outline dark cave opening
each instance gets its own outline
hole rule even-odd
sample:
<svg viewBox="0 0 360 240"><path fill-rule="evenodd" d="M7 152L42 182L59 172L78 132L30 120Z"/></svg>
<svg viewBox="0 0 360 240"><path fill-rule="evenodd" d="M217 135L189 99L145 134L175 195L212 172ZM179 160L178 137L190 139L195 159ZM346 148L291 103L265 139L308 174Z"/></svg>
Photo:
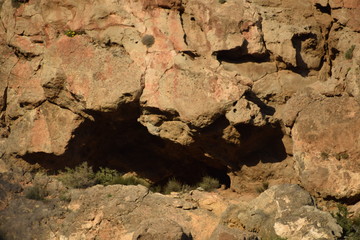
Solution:
<svg viewBox="0 0 360 240"><path fill-rule="evenodd" d="M66 152L60 156L44 153L35 153L27 154L22 158L32 164L37 163L51 173L55 174L66 167L73 168L79 165L83 162L87 162L95 171L102 167L106 167L111 169L115 169L122 173L134 172L140 177L145 178L156 184L162 184L169 179L174 178L178 179L187 184L192 185L199 182L203 176L210 176L218 179L220 183L230 187L230 180L227 174L227 167L219 165L215 167L207 164L205 161L201 161L186 147L156 136L151 135L145 127L137 121L140 114L139 108L134 105L129 105L124 107L117 112L102 113L96 112L89 113L94 117L94 121L85 120L77 130L73 133L74 137L69 142Z"/></svg>
<svg viewBox="0 0 360 240"><path fill-rule="evenodd" d="M215 122L202 129L198 129L194 134L194 143L186 146L150 134L145 126L138 122L141 112L139 103L131 103L120 106L116 112L88 112L95 120L86 120L74 131L73 138L69 141L66 152L60 156L44 153L33 153L27 154L21 158L32 164L36 163L48 170L49 173L56 173L66 167L72 168L86 161L95 171L102 167L115 169L122 173L133 172L140 177L150 180L154 184L164 184L170 179L174 178L188 185L193 185L201 181L202 177L209 176L218 179L221 184L230 187L230 179L228 174L240 170L242 165L253 166L260 162L278 162L286 159L286 152L282 140L283 134L279 124L268 124L264 126L253 126L249 124L232 126L223 114ZM231 143L223 137L225 129L231 127L240 134L238 140L240 144ZM273 115L274 110L267 106L254 96L247 94L247 98L256 103L262 110L264 115ZM154 114L163 116L165 120L170 121L177 117L177 113L163 113L156 109L142 109L147 114Z"/></svg>

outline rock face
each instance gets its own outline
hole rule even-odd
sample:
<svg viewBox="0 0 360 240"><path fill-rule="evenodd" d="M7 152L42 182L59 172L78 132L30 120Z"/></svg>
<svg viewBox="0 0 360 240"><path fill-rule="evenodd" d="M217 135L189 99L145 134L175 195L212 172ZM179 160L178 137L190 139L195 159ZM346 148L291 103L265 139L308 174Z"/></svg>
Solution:
<svg viewBox="0 0 360 240"><path fill-rule="evenodd" d="M254 190L255 186L267 181L275 183L298 183L311 193L319 196L357 202L360 196L359 155L360 45L359 2L351 0L308 0L302 1L258 0L224 1L212 0L132 1L92 0L40 1L0 0L0 156L7 164L20 159L54 170L87 161L95 167L108 166L127 172L132 171L152 181L161 183L174 176L190 183L196 182L204 175L211 175L238 192Z"/></svg>

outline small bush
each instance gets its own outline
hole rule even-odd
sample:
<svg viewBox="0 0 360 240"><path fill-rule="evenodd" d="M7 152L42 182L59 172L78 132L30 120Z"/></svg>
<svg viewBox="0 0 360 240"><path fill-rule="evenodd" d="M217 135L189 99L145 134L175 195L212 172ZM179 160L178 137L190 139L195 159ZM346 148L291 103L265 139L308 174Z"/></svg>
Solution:
<svg viewBox="0 0 360 240"><path fill-rule="evenodd" d="M155 38L151 35L145 35L144 37L143 35L142 42L147 48L148 48L152 46L155 42Z"/></svg>
<svg viewBox="0 0 360 240"><path fill-rule="evenodd" d="M163 192L166 194L170 194L172 192L181 192L183 188L183 185L179 181L174 178L172 180L171 178L165 186Z"/></svg>
<svg viewBox="0 0 360 240"><path fill-rule="evenodd" d="M219 3L222 4L226 3L226 0L219 0Z"/></svg>
<svg viewBox="0 0 360 240"><path fill-rule="evenodd" d="M104 185L108 185L115 184L116 179L120 176L120 174L117 170L106 168L100 168L100 170L95 174L95 178L97 182L98 183Z"/></svg>
<svg viewBox="0 0 360 240"><path fill-rule="evenodd" d="M344 152L342 152L337 154L336 153L335 158L340 161L341 159L345 159L345 160L349 158L349 157L348 153Z"/></svg>
<svg viewBox="0 0 360 240"><path fill-rule="evenodd" d="M350 60L351 59L353 58L353 52L355 48L355 45L352 45L345 53L345 58Z"/></svg>
<svg viewBox="0 0 360 240"><path fill-rule="evenodd" d="M206 191L211 191L216 189L219 188L220 184L218 180L214 178L208 176L204 176L206 177L203 177L201 182L197 185L202 188Z"/></svg>
<svg viewBox="0 0 360 240"><path fill-rule="evenodd" d="M77 166L73 169L66 167L64 171L60 173L59 180L63 182L65 186L73 188L86 188L95 185L96 183L95 175L91 166L88 166L87 162L85 162L78 166Z"/></svg>
<svg viewBox="0 0 360 240"><path fill-rule="evenodd" d="M161 185L153 185L149 187L150 191L155 192L160 192L158 193L162 192L162 188Z"/></svg>
<svg viewBox="0 0 360 240"><path fill-rule="evenodd" d="M64 192L60 194L59 197L59 198L61 201L69 203L71 200L71 195L69 193L65 192Z"/></svg>
<svg viewBox="0 0 360 240"><path fill-rule="evenodd" d="M113 184L130 185L142 185L146 187L149 187L150 185L147 181L141 178L134 176L127 176L129 177L123 176L117 176L112 183Z"/></svg>
<svg viewBox="0 0 360 240"><path fill-rule="evenodd" d="M346 206L338 204L338 211L336 214L332 214L335 219L336 219L338 224L343 228L342 238L340 239L356 240L360 239L360 216L357 216L359 217L353 219L349 218L349 213Z"/></svg>
<svg viewBox="0 0 360 240"><path fill-rule="evenodd" d="M329 158L329 154L326 152L321 152L321 157L323 160L327 160Z"/></svg>
<svg viewBox="0 0 360 240"><path fill-rule="evenodd" d="M267 182L263 182L261 187L256 188L256 190L258 193L262 193L263 192L269 188L269 183Z"/></svg>
<svg viewBox="0 0 360 240"><path fill-rule="evenodd" d="M44 187L41 186L37 184L35 184L35 185L26 189L25 194L26 198L36 200L44 200L44 199L48 194Z"/></svg>
<svg viewBox="0 0 360 240"><path fill-rule="evenodd" d="M71 30L67 30L67 32L66 30L64 34L69 37L73 37L76 36L76 32Z"/></svg>

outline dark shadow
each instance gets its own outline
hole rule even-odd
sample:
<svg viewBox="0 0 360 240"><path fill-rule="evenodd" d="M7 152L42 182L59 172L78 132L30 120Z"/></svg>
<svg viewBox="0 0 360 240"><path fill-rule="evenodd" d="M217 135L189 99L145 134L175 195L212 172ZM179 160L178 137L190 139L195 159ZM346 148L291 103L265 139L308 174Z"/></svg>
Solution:
<svg viewBox="0 0 360 240"><path fill-rule="evenodd" d="M31 164L37 163L49 171L49 173L54 173L67 167L72 168L86 161L95 171L102 167L107 167L112 169L116 169L121 172L136 172L139 176L150 180L155 183L174 177L181 179L185 183L192 184L200 181L202 177L207 175L216 177L224 184L229 185L226 176L227 171L226 167L220 164L215 168L204 161L199 160L202 154L195 154L188 148L179 144L151 135L145 127L137 121L140 114L139 108L134 105L128 105L118 109L118 112L102 113L89 113L94 117L95 121L86 120L73 134L74 136L69 143L66 152L59 156L53 154L41 153L31 153L22 157ZM177 116L177 114L157 112L160 114L165 115L172 119Z"/></svg>
<svg viewBox="0 0 360 240"><path fill-rule="evenodd" d="M355 196L349 197L338 198L331 196L324 197L324 200L327 201L332 201L343 204L348 205L353 205L359 202L360 200L360 194L356 194Z"/></svg>
<svg viewBox="0 0 360 240"><path fill-rule="evenodd" d="M275 114L275 108L267 105L259 98L258 98L254 92L250 91L249 91L245 93L245 98L249 101L253 102L254 103L260 108L263 115L267 115L272 116Z"/></svg>
<svg viewBox="0 0 360 240"><path fill-rule="evenodd" d="M248 42L245 40L242 46L239 46L232 49L226 50L222 50L213 52L212 56L216 56L216 59L220 62L236 63L241 64L239 63L253 62L260 63L265 62L269 62L270 60L270 56L268 52L267 52L263 54L249 54L247 50Z"/></svg>
<svg viewBox="0 0 360 240"><path fill-rule="evenodd" d="M301 75L305 78L309 73L310 71L307 65L304 61L301 55L302 45L303 42L307 40L309 41L313 40L313 43L308 46L310 48L315 49L317 46L317 38L316 34L310 33L299 33L301 34L296 34L292 37L291 42L292 40L292 44L296 51L296 61L297 67L289 66L289 70L290 70Z"/></svg>
<svg viewBox="0 0 360 240"><path fill-rule="evenodd" d="M315 6L315 8L321 12L322 13L323 13L331 15L331 8L329 4L328 3L325 7L323 6L318 3L316 3Z"/></svg>
<svg viewBox="0 0 360 240"><path fill-rule="evenodd" d="M26 3L30 0L11 0L12 7L16 8L20 7L21 4Z"/></svg>

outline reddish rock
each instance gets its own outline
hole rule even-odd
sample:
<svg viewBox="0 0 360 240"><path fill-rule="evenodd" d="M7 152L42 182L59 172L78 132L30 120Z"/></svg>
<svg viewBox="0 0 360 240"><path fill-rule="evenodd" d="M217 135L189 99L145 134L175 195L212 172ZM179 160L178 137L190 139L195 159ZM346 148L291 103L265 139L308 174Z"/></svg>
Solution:
<svg viewBox="0 0 360 240"><path fill-rule="evenodd" d="M300 111L296 120L292 133L294 144L294 155L297 165L297 170L300 176L302 186L313 194L317 193L324 197L329 196L339 198L351 197L358 195L360 191L359 158L360 154L358 145L360 133L359 128L360 105L354 98L346 97L341 97L337 98L329 98L315 101Z"/></svg>

